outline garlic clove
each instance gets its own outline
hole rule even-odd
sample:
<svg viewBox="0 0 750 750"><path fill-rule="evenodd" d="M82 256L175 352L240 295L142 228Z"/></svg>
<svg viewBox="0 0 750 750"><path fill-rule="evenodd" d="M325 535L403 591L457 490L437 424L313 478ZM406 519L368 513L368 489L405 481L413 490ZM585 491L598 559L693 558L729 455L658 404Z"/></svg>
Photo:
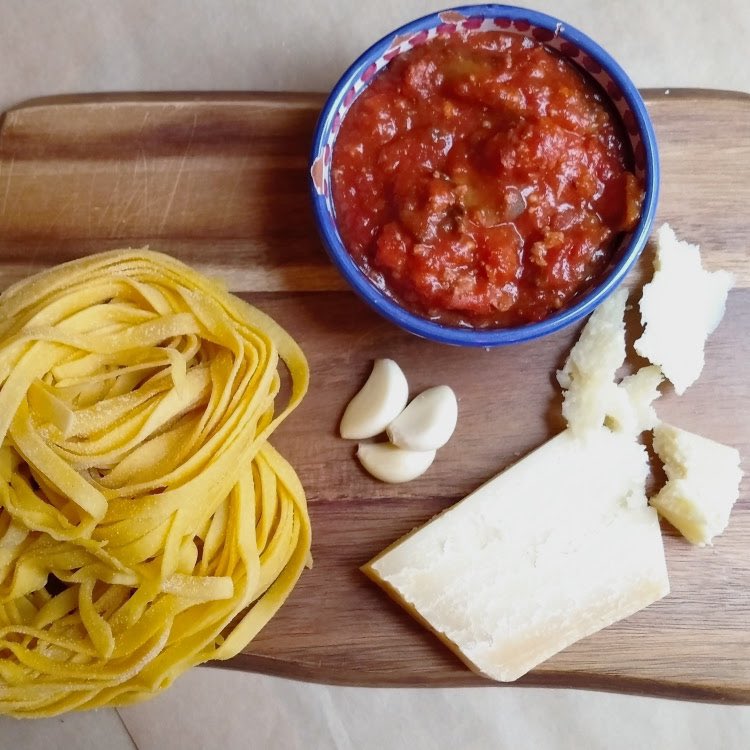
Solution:
<svg viewBox="0 0 750 750"><path fill-rule="evenodd" d="M372 437L383 432L390 423L403 411L408 399L408 384L402 371L396 362L390 359L377 359L374 364L373 369L366 383L350 402L345 411L340 424L340 433L342 438L359 440Z"/></svg>
<svg viewBox="0 0 750 750"><path fill-rule="evenodd" d="M387 428L387 434L391 442L398 447L414 451L424 451L435 450L446 444L452 435L456 427L458 412L457 400L454 391L448 386L443 385L427 389L416 397L395 419Z"/></svg>
<svg viewBox="0 0 750 750"><path fill-rule="evenodd" d="M400 483L410 481L422 475L431 466L436 454L436 450L424 451L413 451L399 448L389 443L360 443L357 452L357 457L364 468L374 477L386 483Z"/></svg>

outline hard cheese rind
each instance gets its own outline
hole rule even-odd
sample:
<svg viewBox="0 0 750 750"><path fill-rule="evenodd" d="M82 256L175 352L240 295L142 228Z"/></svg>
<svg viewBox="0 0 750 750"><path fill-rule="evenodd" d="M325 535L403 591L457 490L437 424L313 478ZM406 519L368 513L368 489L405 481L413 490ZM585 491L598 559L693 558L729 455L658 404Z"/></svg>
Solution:
<svg viewBox="0 0 750 750"><path fill-rule="evenodd" d="M657 495L651 499L651 504L692 543L701 546L711 543L713 537L723 532L727 526L732 508L739 495L739 486L742 476L739 453L736 449L661 422L654 430L654 448L663 462L668 479L667 483Z"/></svg>
<svg viewBox="0 0 750 750"><path fill-rule="evenodd" d="M497 681L513 681L565 647L637 611L666 595L670 591L657 513L648 507L643 488L648 469L646 452L629 437L599 427L583 441L566 430L441 515L386 550L362 569L413 615L425 623L471 667Z"/></svg>
<svg viewBox="0 0 750 750"><path fill-rule="evenodd" d="M677 239L672 229L666 223L658 231L657 253L653 280L644 287L640 305L641 317L646 331L634 344L637 353L659 366L666 377L673 383L676 393L681 394L700 376L704 365L704 347L706 338L714 331L723 317L728 292L734 282L732 274L726 271L708 272L702 268L699 247Z"/></svg>

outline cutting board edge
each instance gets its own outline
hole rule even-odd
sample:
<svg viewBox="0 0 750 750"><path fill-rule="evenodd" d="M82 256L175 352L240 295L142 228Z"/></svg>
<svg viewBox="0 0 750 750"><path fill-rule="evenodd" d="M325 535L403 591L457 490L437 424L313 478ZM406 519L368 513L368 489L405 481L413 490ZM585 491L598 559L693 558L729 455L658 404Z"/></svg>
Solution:
<svg viewBox="0 0 750 750"><path fill-rule="evenodd" d="M41 107L104 103L155 102L177 103L181 102L200 103L245 102L265 99L275 103L290 104L308 104L312 102L322 102L329 93L304 91L224 90L207 91L202 90L169 91L135 91L68 93L43 96L22 100L0 113L0 127L3 117L21 110ZM638 89L644 98L667 96L675 98L716 99L733 98L750 102L750 93L736 90L689 87L647 87Z"/></svg>
<svg viewBox="0 0 750 750"><path fill-rule="evenodd" d="M278 104L307 104L320 101L327 95L321 92L267 91L260 90L250 91L217 90L213 91L194 90L140 91L121 91L113 91L53 94L21 100L0 113L0 115L7 115L21 110L54 106L107 103L177 103L181 102L196 103L217 103L237 101L243 103L259 100L266 100Z"/></svg>
<svg viewBox="0 0 750 750"><path fill-rule="evenodd" d="M398 676L397 672L380 674L370 672L365 675L360 671L323 671L314 666L293 665L285 661L245 653L241 653L227 662L213 661L200 666L255 673L316 684L344 687L387 688L471 688L510 687L573 689L695 702L731 705L750 705L750 686L696 685L669 680L657 680L601 674L591 672L533 671L516 681L507 683L493 681L468 670L464 676L434 682L420 681Z"/></svg>

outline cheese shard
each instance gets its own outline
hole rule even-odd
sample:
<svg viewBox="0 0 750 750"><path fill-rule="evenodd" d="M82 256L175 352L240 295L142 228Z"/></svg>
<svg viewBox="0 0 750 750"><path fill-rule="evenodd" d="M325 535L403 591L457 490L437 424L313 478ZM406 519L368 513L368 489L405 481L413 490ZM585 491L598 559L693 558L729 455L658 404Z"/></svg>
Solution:
<svg viewBox="0 0 750 750"><path fill-rule="evenodd" d="M739 495L739 487L742 476L739 453L736 449L662 422L654 430L654 448L664 465L668 481L656 496L651 499L651 505L692 543L701 546L711 543L713 538L723 532L727 526L732 508Z"/></svg>
<svg viewBox="0 0 750 750"><path fill-rule="evenodd" d="M611 429L635 436L646 430L652 429L659 421L653 403L660 395L659 386L663 380L663 376L659 368L653 365L649 365L641 368L635 373L624 378L617 387L616 398L613 399L608 412L606 423Z"/></svg>
<svg viewBox="0 0 750 750"><path fill-rule="evenodd" d="M678 240L670 226L665 224L658 231L655 271L652 281L644 286L640 306L641 318L645 329L643 334L635 343L635 349L639 354L660 367L665 376L673 383L676 393L681 394L701 375L704 364L704 347L707 337L716 329L724 314L728 292L734 283L734 275L725 271L708 272L702 268L699 246Z"/></svg>
<svg viewBox="0 0 750 750"><path fill-rule="evenodd" d="M625 339L624 310L628 294L626 289L620 288L594 311L570 353L564 367L557 374L558 382L564 390L562 412L570 429L577 435L584 435L588 430L600 428L617 397L615 375L625 358Z"/></svg>
<svg viewBox="0 0 750 750"><path fill-rule="evenodd" d="M513 681L565 647L637 611L668 594L669 586L657 513L648 506L643 487L648 470L646 451L631 438L600 427L581 440L567 429L441 515L399 541L364 566L362 570L414 616L433 631L473 669L498 681Z"/></svg>

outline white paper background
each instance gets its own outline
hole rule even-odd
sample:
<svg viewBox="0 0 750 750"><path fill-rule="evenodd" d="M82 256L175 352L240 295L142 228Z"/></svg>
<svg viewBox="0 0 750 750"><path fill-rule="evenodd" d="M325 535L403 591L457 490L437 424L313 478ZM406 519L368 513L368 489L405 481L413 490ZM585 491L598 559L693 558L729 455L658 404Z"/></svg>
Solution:
<svg viewBox="0 0 750 750"><path fill-rule="evenodd" d="M0 9L0 110L26 98L45 94L111 90L216 89L327 90L359 52L393 28L423 14L445 7L450 1L408 0L180 0L1 0ZM750 37L750 3L743 0L540 0L517 3L556 15L594 37L618 59L639 86L700 86L749 91L750 87L750 62L746 40Z"/></svg>
<svg viewBox="0 0 750 750"><path fill-rule="evenodd" d="M194 669L168 692L150 703L119 712L98 712L38 722L18 722L0 717L0 748L174 748L391 749L454 748L461 750L492 748L744 748L750 746L750 709L705 705L581 692L511 688L447 690L377 690L325 687L210 669ZM365 47L399 24L448 4L423 0L346 1L238 0L0 0L0 111L32 96L88 91L206 89L326 90ZM750 91L750 4L745 0L541 0L521 4L551 13L593 36L619 60L639 87L695 86Z"/></svg>

